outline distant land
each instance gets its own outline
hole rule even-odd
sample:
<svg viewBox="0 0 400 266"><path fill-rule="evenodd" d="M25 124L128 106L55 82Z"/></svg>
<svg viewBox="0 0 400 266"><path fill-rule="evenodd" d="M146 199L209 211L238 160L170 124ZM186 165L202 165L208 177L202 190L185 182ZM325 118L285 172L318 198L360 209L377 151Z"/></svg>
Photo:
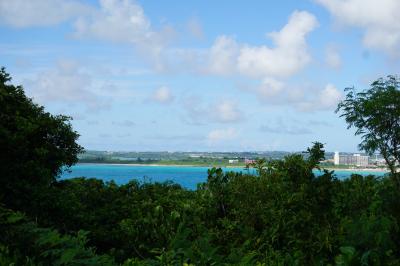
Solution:
<svg viewBox="0 0 400 266"><path fill-rule="evenodd" d="M143 152L138 152L134 151L130 152L112 151L102 151L88 150L84 153L79 155L79 163L94 163L117 164L129 164L152 165L160 165L205 166L231 166L233 167L246 165L246 161L253 160L260 158L265 158L268 160L277 160L282 159L286 156L292 154L303 154L307 156L304 152L270 151L236 152L175 152L161 151L157 152L153 151ZM325 160L321 165L331 168L347 169L351 166L345 165L335 166L331 161L333 160L334 152L326 152ZM344 154L354 154L352 153L341 153Z"/></svg>

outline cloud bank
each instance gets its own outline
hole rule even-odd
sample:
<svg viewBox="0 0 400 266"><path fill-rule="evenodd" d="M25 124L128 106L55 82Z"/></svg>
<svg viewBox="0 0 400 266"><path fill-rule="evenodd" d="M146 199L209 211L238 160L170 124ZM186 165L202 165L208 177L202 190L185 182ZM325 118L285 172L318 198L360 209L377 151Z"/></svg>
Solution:
<svg viewBox="0 0 400 266"><path fill-rule="evenodd" d="M398 16L398 12L400 9L400 1L396 0L349 0L345 1L339 0L315 0L328 10L335 19L338 25L359 28L363 30L363 39L362 41L365 47L381 50L391 55L395 55L400 56L399 50L400 46L400 25Z"/></svg>

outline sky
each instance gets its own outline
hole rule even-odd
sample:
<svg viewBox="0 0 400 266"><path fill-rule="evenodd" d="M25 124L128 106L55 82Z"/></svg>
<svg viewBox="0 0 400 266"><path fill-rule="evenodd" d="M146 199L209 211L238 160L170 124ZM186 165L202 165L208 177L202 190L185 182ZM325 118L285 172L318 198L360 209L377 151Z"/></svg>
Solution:
<svg viewBox="0 0 400 266"><path fill-rule="evenodd" d="M53 114L71 115L73 128L80 134L79 143L89 150L137 151L269 151L274 150L297 151L305 150L314 141L323 142L328 151L356 152L360 140L335 111L338 102L343 99L345 87L354 87L358 90L367 89L372 81L390 74L398 74L400 51L400 21L397 14L400 7L399 0L294 0L272 1L257 0L211 1L101 0L97 1L61 0L0 0L0 63L13 78L12 83L24 86L26 94Z"/></svg>

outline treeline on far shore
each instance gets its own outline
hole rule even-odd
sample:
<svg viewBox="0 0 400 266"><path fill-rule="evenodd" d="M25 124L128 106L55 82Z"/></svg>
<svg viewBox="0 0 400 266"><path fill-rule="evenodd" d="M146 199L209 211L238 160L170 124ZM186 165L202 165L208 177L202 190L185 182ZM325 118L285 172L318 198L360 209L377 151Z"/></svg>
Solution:
<svg viewBox="0 0 400 266"><path fill-rule="evenodd" d="M113 164L127 164L150 165L179 165L186 166L184 165L193 166L207 166L205 167L214 166L221 166L221 167L229 165L230 166L240 166L244 167L246 164L243 162L239 162L231 163L227 160L222 159L218 160L212 159L193 159L171 160L144 159L139 158L134 160L124 159L125 160L100 157L98 158L85 158L79 159L78 163Z"/></svg>
<svg viewBox="0 0 400 266"><path fill-rule="evenodd" d="M179 166L188 166L211 167L242 167L244 168L249 166L252 167L252 163L246 163L244 160L235 162L229 162L229 159L221 159L217 160L212 158L202 158L190 159L192 158L177 160L166 160L148 159L144 159L138 158L134 160L124 159L125 160L118 159L114 159L102 157L94 157L90 158L79 158L78 163L105 164L123 164L142 165ZM362 166L350 165L344 164L336 165L330 162L323 161L318 164L322 167L332 170L343 170L345 169L357 171L358 170L364 170L368 169L375 170L388 171L387 167L383 165L379 166L372 165L366 166ZM252 159L251 161L255 161L263 158ZM274 161L271 159L264 159L267 161Z"/></svg>

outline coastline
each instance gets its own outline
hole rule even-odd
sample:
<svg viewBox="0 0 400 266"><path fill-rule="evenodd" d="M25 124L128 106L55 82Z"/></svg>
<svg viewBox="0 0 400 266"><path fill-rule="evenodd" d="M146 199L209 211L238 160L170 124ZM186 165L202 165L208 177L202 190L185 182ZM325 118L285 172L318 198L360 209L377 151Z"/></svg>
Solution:
<svg viewBox="0 0 400 266"><path fill-rule="evenodd" d="M216 166L208 165L202 165L178 164L144 164L124 163L89 163L83 162L85 163L79 163L78 161L77 165L79 164L83 164L102 165L129 166L140 166L145 167L143 166L160 167L194 167L209 168L213 167L230 168L243 168L246 166L238 165L228 165L230 166L224 165L214 165Z"/></svg>
<svg viewBox="0 0 400 266"><path fill-rule="evenodd" d="M210 165L206 165L184 164L146 164L124 163L89 163L85 162L79 163L79 162L76 164L82 164L103 165L125 166L144 167L144 166L157 167L190 167L209 168L213 167L230 168L243 168L246 166L242 165L218 165L214 166ZM349 168L333 168L327 167L325 168L321 168L331 171L338 171L359 172L376 172L385 173L390 171L388 169L374 168L353 168L355 169Z"/></svg>
<svg viewBox="0 0 400 266"><path fill-rule="evenodd" d="M322 168L330 171L334 171L336 170L340 171L357 172L375 172L386 173L390 171L388 169L374 168L353 168L355 169L349 168Z"/></svg>

